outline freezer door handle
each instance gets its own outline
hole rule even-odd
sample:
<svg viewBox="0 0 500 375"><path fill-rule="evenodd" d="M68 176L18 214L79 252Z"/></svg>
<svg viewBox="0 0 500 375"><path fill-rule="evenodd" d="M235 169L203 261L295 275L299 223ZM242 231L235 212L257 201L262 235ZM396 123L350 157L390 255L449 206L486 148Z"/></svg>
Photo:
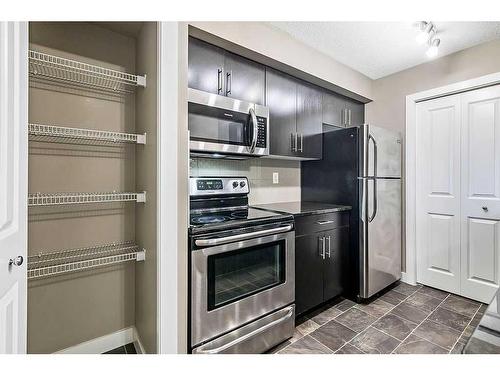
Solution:
<svg viewBox="0 0 500 375"><path fill-rule="evenodd" d="M368 142L371 140L373 143L374 150L373 159L374 159L373 164L373 168L374 168L373 172L373 176L376 177L377 177L377 158L378 154L377 143L373 136L370 133L368 136Z"/></svg>
<svg viewBox="0 0 500 375"><path fill-rule="evenodd" d="M368 221L368 222L372 222L376 216L377 212L377 179L373 179L373 211L371 215L369 216Z"/></svg>

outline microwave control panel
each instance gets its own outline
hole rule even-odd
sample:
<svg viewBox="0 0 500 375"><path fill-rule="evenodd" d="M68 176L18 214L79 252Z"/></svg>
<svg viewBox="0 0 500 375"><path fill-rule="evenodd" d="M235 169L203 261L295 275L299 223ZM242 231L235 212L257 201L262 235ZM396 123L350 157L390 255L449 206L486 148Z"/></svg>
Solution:
<svg viewBox="0 0 500 375"><path fill-rule="evenodd" d="M266 148L267 140L267 118L257 116L258 131L256 147L261 148Z"/></svg>

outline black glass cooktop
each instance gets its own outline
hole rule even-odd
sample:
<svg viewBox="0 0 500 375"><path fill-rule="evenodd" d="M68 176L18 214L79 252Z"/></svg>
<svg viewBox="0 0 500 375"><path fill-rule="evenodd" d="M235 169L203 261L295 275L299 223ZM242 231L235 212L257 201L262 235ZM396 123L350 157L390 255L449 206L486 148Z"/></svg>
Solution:
<svg viewBox="0 0 500 375"><path fill-rule="evenodd" d="M190 223L191 229L198 228L208 229L213 227L213 229L223 229L226 227L231 227L258 224L261 222L273 221L288 218L289 215L285 215L278 213L256 209L255 209L249 207L244 209L235 209L210 212L191 211L190 216Z"/></svg>

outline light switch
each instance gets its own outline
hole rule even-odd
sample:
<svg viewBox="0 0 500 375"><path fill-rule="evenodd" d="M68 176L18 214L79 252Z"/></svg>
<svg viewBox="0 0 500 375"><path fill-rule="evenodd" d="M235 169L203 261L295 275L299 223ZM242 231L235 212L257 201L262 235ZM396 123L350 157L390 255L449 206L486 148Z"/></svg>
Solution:
<svg viewBox="0 0 500 375"><path fill-rule="evenodd" d="M279 173L277 172L273 172L273 184L278 184L279 182Z"/></svg>

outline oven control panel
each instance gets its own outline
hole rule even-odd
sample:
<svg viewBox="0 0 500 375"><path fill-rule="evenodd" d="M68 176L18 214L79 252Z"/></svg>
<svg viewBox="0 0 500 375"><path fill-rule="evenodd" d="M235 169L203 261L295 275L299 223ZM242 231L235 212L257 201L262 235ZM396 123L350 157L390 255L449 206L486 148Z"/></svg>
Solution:
<svg viewBox="0 0 500 375"><path fill-rule="evenodd" d="M249 194L249 188L248 179L245 177L190 177L190 196L224 195L243 194Z"/></svg>

